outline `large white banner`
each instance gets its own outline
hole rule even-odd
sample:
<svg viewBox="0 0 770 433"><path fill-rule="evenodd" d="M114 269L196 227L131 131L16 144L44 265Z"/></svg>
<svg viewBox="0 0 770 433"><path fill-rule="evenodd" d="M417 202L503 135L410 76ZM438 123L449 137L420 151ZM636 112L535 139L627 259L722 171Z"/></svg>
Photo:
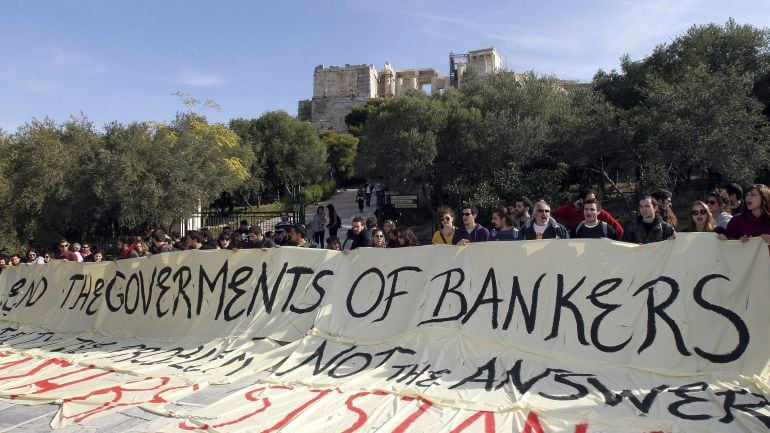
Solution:
<svg viewBox="0 0 770 433"><path fill-rule="evenodd" d="M665 432L770 431L767 379L770 348L770 256L764 242L721 242L707 234L681 234L676 240L641 246L600 240L487 243L464 247L431 246L391 250L363 249L348 253L290 248L268 250L182 252L105 264L58 263L17 267L0 274L0 399L24 403L63 401L55 426L138 405L170 417L162 431L422 431ZM164 404L214 384L248 379L253 384L215 404L186 413L165 413Z"/></svg>

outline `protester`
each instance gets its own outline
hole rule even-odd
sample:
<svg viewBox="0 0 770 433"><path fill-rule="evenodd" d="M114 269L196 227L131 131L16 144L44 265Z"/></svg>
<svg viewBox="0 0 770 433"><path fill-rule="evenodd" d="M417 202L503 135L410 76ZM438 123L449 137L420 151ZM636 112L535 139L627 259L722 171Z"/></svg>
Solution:
<svg viewBox="0 0 770 433"><path fill-rule="evenodd" d="M227 245L227 249L232 250L237 250L244 247L243 246L248 240L248 231L246 237L246 241L243 240L243 235L238 231L234 232L230 233L230 239Z"/></svg>
<svg viewBox="0 0 770 433"><path fill-rule="evenodd" d="M289 236L286 246L290 246L306 248L316 248L317 246L315 243L307 239L307 230L305 224L295 224L290 228L288 232Z"/></svg>
<svg viewBox="0 0 770 433"><path fill-rule="evenodd" d="M478 214L478 210L475 206L469 205L462 206L461 212L463 224L456 230L453 242L457 245L466 245L475 242L482 242L489 241L490 237L489 231L475 221Z"/></svg>
<svg viewBox="0 0 770 433"><path fill-rule="evenodd" d="M122 259L135 258L139 256L136 251L134 242L131 237L127 236L120 236L117 241L118 245L119 255L118 259Z"/></svg>
<svg viewBox="0 0 770 433"><path fill-rule="evenodd" d="M352 221L352 227L348 234L346 241L343 245L343 249L348 250L354 250L360 247L365 247L370 245L370 240L365 229L365 222L363 218L359 216L355 216Z"/></svg>
<svg viewBox="0 0 770 433"><path fill-rule="evenodd" d="M530 240L535 239L568 239L569 235L566 227L558 223L555 219L551 217L551 212L550 205L544 200L540 200L535 203L535 217L524 225L520 231L520 236L524 239Z"/></svg>
<svg viewBox="0 0 770 433"><path fill-rule="evenodd" d="M676 215L672 208L672 200L673 196L670 191L663 189L658 189L651 194L651 195L658 203L657 213L661 216L662 220L672 226L676 230L678 226L678 220Z"/></svg>
<svg viewBox="0 0 770 433"><path fill-rule="evenodd" d="M72 244L71 244L69 250L70 248L70 252L74 255L76 261L79 262L83 262L83 257L81 254L81 244L76 242Z"/></svg>
<svg viewBox="0 0 770 433"><path fill-rule="evenodd" d="M94 246L90 248L91 252L87 259L83 260L86 262L93 263L98 263L103 261L104 259L104 255L100 248L98 246L94 245Z"/></svg>
<svg viewBox="0 0 770 433"><path fill-rule="evenodd" d="M702 202L704 201L696 201L691 204L691 208L688 229L689 232L714 232L717 227L709 207L712 205ZM712 197L709 201L713 201Z"/></svg>
<svg viewBox="0 0 770 433"><path fill-rule="evenodd" d="M142 258L150 257L152 254L149 250L149 246L144 242L136 242L134 248L137 254L137 257Z"/></svg>
<svg viewBox="0 0 770 433"><path fill-rule="evenodd" d="M623 237L623 241L640 244L644 244L666 240L675 238L675 230L671 225L663 221L662 217L657 212L658 205L656 200L649 195L644 195L639 202L639 215L635 221L629 225Z"/></svg>
<svg viewBox="0 0 770 433"><path fill-rule="evenodd" d="M22 262L21 258L18 254L14 254L10 256L10 265L13 266L19 266Z"/></svg>
<svg viewBox="0 0 770 433"><path fill-rule="evenodd" d="M516 228L521 229L531 218L530 211L531 213L532 205L531 201L527 196L523 196L516 199L514 209L514 220Z"/></svg>
<svg viewBox="0 0 770 433"><path fill-rule="evenodd" d="M411 227L401 227L397 229L398 247L410 247L419 246L418 240Z"/></svg>
<svg viewBox="0 0 770 433"><path fill-rule="evenodd" d="M619 240L619 235L611 225L604 221L599 220L598 216L601 211L601 206L599 202L593 198L588 198L583 201L583 208L584 220L575 227L571 234L571 238L607 238L615 240Z"/></svg>
<svg viewBox="0 0 770 433"><path fill-rule="evenodd" d="M452 245L456 229L454 225L455 217L455 213L451 208L442 206L438 208L437 212L439 228L432 236L432 244L445 244Z"/></svg>
<svg viewBox="0 0 770 433"><path fill-rule="evenodd" d="M160 228L156 228L151 232L150 237L150 252L154 254L164 253L171 252L174 250L172 245L168 241L171 239L167 237L164 230Z"/></svg>
<svg viewBox="0 0 770 433"><path fill-rule="evenodd" d="M199 232L202 238L201 242L202 246L199 248L202 250L214 250L219 248L216 241L210 234L209 228L201 228ZM230 230L228 226L223 229L226 231Z"/></svg>
<svg viewBox="0 0 770 433"><path fill-rule="evenodd" d="M720 239L739 239L742 241L747 241L752 237L761 236L764 241L770 244L770 188L763 184L756 184L748 187L744 194L740 212L732 217L725 230L725 235L720 235Z"/></svg>
<svg viewBox="0 0 770 433"><path fill-rule="evenodd" d="M78 261L78 257L74 253L74 252L69 249L70 245L66 238L59 241L57 246L57 250L54 254L54 259L66 260L76 262Z"/></svg>
<svg viewBox="0 0 770 433"><path fill-rule="evenodd" d="M371 238L371 247L380 248L387 248L388 246L386 241L384 231L381 229L377 228L373 230Z"/></svg>
<svg viewBox="0 0 770 433"><path fill-rule="evenodd" d="M740 185L736 183L730 183L724 187L725 191L727 192L730 203L731 213L732 215L736 215L741 212L742 206L743 204L744 192Z"/></svg>
<svg viewBox="0 0 770 433"><path fill-rule="evenodd" d="M388 245L388 248L397 248L398 244L396 229L396 225L394 221L390 220L385 220L383 226L383 231L386 237L386 241Z"/></svg>
<svg viewBox="0 0 770 433"><path fill-rule="evenodd" d="M328 230L330 237L337 237L338 231L342 224L341 220L338 215L333 204L330 203L325 206L328 212L328 222L326 226Z"/></svg>
<svg viewBox="0 0 770 433"><path fill-rule="evenodd" d="M191 230L186 232L185 237L185 242L187 246L187 250L198 250L202 249L205 240L203 236L199 231L195 230Z"/></svg>
<svg viewBox="0 0 770 433"><path fill-rule="evenodd" d="M43 264L45 263L43 258L39 256L38 255L35 249L31 248L27 250L25 259L25 263L28 264Z"/></svg>
<svg viewBox="0 0 770 433"><path fill-rule="evenodd" d="M216 241L217 249L229 249L231 238L232 233L230 232L223 231L218 236Z"/></svg>
<svg viewBox="0 0 770 433"><path fill-rule="evenodd" d="M88 259L93 253L91 249L91 247L89 243L84 242L80 250L80 254L83 259L83 261L92 261Z"/></svg>
<svg viewBox="0 0 770 433"><path fill-rule="evenodd" d="M4 269L5 269L7 265L7 261L5 257L0 256L0 273L1 275Z"/></svg>
<svg viewBox="0 0 770 433"><path fill-rule="evenodd" d="M726 211L729 209L730 200L726 191L717 189L710 192L706 201L709 210L717 228L717 232L722 233L726 228L728 223L732 216L732 215Z"/></svg>
<svg viewBox="0 0 770 433"><path fill-rule="evenodd" d="M241 237L242 240L246 240L248 236L249 230L249 224L248 220L244 220L246 219L240 221L238 229L236 231Z"/></svg>
<svg viewBox="0 0 770 433"><path fill-rule="evenodd" d="M509 241L520 240L518 229L514 227L515 221L512 215L509 215L505 207L497 207L492 214L492 222L494 227L490 234L490 240L495 241Z"/></svg>
<svg viewBox="0 0 770 433"><path fill-rule="evenodd" d="M293 223L289 219L289 213L286 211L282 211L280 214L280 221L275 225L274 232L273 240L276 245L284 245L288 240L288 230L292 227Z"/></svg>
<svg viewBox="0 0 770 433"><path fill-rule="evenodd" d="M378 220L376 216L370 216L366 218L365 223L367 234L370 238L372 233L372 232L378 225Z"/></svg>
<svg viewBox="0 0 770 433"><path fill-rule="evenodd" d="M313 240L316 244L320 245L324 245L324 237L327 223L324 206L318 206L316 212L310 225L309 230L313 235Z"/></svg>
<svg viewBox="0 0 770 433"><path fill-rule="evenodd" d="M260 226L254 224L249 230L247 243L242 247L248 249L263 249L274 248L276 245L273 240L268 238L264 235Z"/></svg>
<svg viewBox="0 0 770 433"><path fill-rule="evenodd" d="M342 247L340 239L334 236L327 238L327 249L331 250L340 251L342 250Z"/></svg>
<svg viewBox="0 0 770 433"><path fill-rule="evenodd" d="M575 229L580 222L584 221L585 216L582 209L584 201L588 199L592 199L596 200L596 194L591 188L580 188L577 199L572 203L568 203L561 206L556 210L553 216L563 222L566 228L571 232ZM602 209L598 215L598 220L606 222L617 232L619 237L622 237L624 230L621 224L608 212Z"/></svg>

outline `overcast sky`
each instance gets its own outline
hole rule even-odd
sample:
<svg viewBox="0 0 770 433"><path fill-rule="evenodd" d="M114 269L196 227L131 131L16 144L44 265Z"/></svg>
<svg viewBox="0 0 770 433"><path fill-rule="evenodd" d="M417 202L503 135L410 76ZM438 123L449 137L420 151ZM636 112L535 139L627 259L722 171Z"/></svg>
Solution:
<svg viewBox="0 0 770 433"><path fill-rule="evenodd" d="M387 60L396 68L431 67L447 74L449 52L462 52L494 46L505 59L504 66L518 72L531 71L589 82L597 70L619 69L619 58L626 53L633 59L643 59L657 45L669 42L695 24L725 23L730 16L739 23L770 28L770 0L647 0L643 1L601 0L576 2L494 1L289 1L282 2L173 0L3 0L0 17L0 127L9 133L33 119L49 117L59 123L83 114L99 128L108 122L169 121L184 107L173 92L183 92L201 100L212 99L221 106L221 111L201 110L211 121L226 122L233 118L256 118L266 111L283 110L296 116L298 100L311 98L314 66L318 65L373 64L380 71Z"/></svg>

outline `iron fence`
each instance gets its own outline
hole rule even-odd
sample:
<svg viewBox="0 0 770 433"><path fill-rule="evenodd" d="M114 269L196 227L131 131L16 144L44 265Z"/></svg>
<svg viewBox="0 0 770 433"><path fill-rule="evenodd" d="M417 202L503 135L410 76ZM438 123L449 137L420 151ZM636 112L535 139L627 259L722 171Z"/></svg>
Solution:
<svg viewBox="0 0 770 433"><path fill-rule="evenodd" d="M249 227L258 225L262 228L263 232L274 230L277 223L280 222L280 215L281 211L265 212L255 211L245 211L241 212L224 213L218 212L203 212L194 214L188 219L183 221L181 235L190 230L198 230L201 228L207 228L212 238L217 238L226 226L235 231L239 228L241 221L246 221ZM298 222L297 217L297 212L289 211L289 220L293 223Z"/></svg>

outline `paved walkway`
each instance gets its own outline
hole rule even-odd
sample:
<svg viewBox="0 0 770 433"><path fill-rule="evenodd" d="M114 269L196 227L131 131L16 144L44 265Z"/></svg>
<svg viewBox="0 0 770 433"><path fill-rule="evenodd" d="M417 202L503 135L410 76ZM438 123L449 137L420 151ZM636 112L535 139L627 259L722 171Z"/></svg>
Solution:
<svg viewBox="0 0 770 433"><path fill-rule="evenodd" d="M373 196L371 202L371 207L364 206L363 212L360 212L356 201L357 189L338 189L337 193L325 200L305 207L305 217L308 224L311 222L319 205L333 204L342 222L342 228L339 229L338 236L343 243L346 237L347 231L351 228L352 220L355 216L361 216L365 219L370 216L374 215L376 202L376 198ZM328 239L328 230L325 235L325 239Z"/></svg>

